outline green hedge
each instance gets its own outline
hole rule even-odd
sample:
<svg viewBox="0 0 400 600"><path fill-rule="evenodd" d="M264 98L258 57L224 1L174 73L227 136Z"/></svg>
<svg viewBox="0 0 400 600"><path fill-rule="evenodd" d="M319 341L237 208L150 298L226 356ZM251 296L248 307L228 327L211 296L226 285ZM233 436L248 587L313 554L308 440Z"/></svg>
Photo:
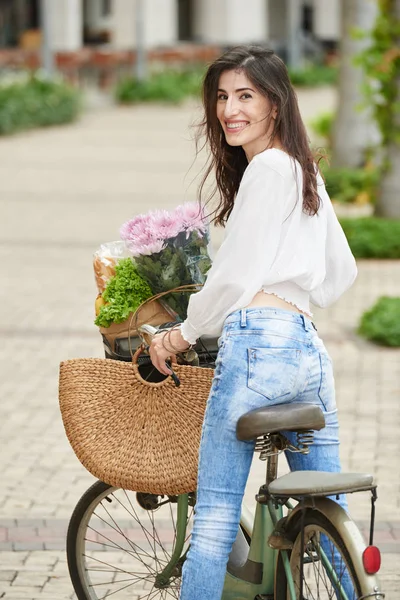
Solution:
<svg viewBox="0 0 400 600"><path fill-rule="evenodd" d="M323 139L329 150L332 146L333 126L334 126L335 114L331 112L324 112L320 114L309 122L309 125L311 129L318 137Z"/></svg>
<svg viewBox="0 0 400 600"><path fill-rule="evenodd" d="M151 74L147 80L140 81L131 76L123 78L119 81L115 89L115 98L120 103L128 104L140 102L158 102L179 103L188 97L195 96L200 97L202 79L206 70L206 65L194 65L192 69L175 70L171 69ZM312 65L304 69L290 71L290 76L293 84L300 86L312 86L335 83L337 75L337 68L318 65Z"/></svg>
<svg viewBox="0 0 400 600"><path fill-rule="evenodd" d="M81 105L79 91L62 81L50 80L36 75L32 75L10 82L0 80L0 134L9 134L21 130L71 122L77 117Z"/></svg>
<svg viewBox="0 0 400 600"><path fill-rule="evenodd" d="M400 259L400 220L396 220L373 217L364 217L362 218L340 218L341 223L353 253L356 258Z"/></svg>
<svg viewBox="0 0 400 600"><path fill-rule="evenodd" d="M396 347L400 347L400 297L387 297L385 296L380 298L372 308L364 313L359 324L358 333L368 339L381 345Z"/></svg>
<svg viewBox="0 0 400 600"><path fill-rule="evenodd" d="M326 189L332 200L343 203L356 203L361 204L374 203L376 199L380 176L378 169L370 165L363 168L332 168L324 164L322 167L322 172L325 179Z"/></svg>
<svg viewBox="0 0 400 600"><path fill-rule="evenodd" d="M321 65L310 65L302 69L288 69L290 78L293 85L298 86L308 86L312 87L322 85L334 85L337 83L338 73L338 68L333 66Z"/></svg>
<svg viewBox="0 0 400 600"><path fill-rule="evenodd" d="M168 70L158 73L152 74L147 80L139 81L133 77L127 77L122 79L117 85L115 91L116 100L120 103L130 104L140 102L166 102L175 104L179 103L188 97L195 96L200 97L202 78L204 74L204 68L199 67L189 70Z"/></svg>

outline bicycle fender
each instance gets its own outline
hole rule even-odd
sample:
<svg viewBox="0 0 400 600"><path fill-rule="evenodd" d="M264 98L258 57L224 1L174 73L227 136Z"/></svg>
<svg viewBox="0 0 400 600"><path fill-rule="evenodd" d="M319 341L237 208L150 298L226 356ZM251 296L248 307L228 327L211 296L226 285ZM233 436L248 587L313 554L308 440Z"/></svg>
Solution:
<svg viewBox="0 0 400 600"><path fill-rule="evenodd" d="M315 510L319 512L331 522L343 540L350 554L353 561L356 573L360 581L362 594L361 598L370 598L376 600L382 600L386 597L382 590L377 575L368 575L363 567L362 556L367 545L361 533L356 524L341 506L336 502L328 498L322 497L315 497L304 500L304 506ZM290 528L290 523L301 518L301 507L299 503L290 513L287 518L286 530Z"/></svg>

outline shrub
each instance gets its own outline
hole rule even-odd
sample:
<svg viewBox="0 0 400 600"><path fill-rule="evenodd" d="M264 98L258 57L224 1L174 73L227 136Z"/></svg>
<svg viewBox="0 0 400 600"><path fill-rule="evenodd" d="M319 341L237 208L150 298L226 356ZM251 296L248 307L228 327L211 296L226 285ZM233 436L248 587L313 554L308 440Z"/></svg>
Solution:
<svg viewBox="0 0 400 600"><path fill-rule="evenodd" d="M380 176L379 170L371 165L367 165L362 168L332 168L325 164L321 167L325 179L326 189L332 200L343 203L356 203L360 204L375 203Z"/></svg>
<svg viewBox="0 0 400 600"><path fill-rule="evenodd" d="M364 217L362 218L348 218L340 220L352 251L356 258L400 259L400 220L395 220L372 217Z"/></svg>
<svg viewBox="0 0 400 600"><path fill-rule="evenodd" d="M337 81L338 71L337 67L324 65L310 65L302 69L289 69L289 74L292 84L296 86L307 86L330 85L334 85Z"/></svg>
<svg viewBox="0 0 400 600"><path fill-rule="evenodd" d="M77 90L60 80L49 80L36 75L26 76L10 83L6 81L0 85L0 134L9 134L19 130L72 122L77 116L80 109L80 96Z"/></svg>
<svg viewBox="0 0 400 600"><path fill-rule="evenodd" d="M121 80L117 85L115 91L116 100L121 103L150 102L158 102L179 103L187 97L194 96L200 96L201 84L203 73L203 69L196 68L182 71L173 70L169 70L158 73L152 74L147 80L139 81L133 77L127 77Z"/></svg>
<svg viewBox="0 0 400 600"><path fill-rule="evenodd" d="M333 126L335 115L333 112L326 112L321 114L309 123L310 127L318 137L323 138L328 148L332 148L332 140Z"/></svg>
<svg viewBox="0 0 400 600"><path fill-rule="evenodd" d="M362 316L358 330L359 334L376 343L387 346L400 347L400 297L387 297L385 296L380 298L370 310L365 312Z"/></svg>

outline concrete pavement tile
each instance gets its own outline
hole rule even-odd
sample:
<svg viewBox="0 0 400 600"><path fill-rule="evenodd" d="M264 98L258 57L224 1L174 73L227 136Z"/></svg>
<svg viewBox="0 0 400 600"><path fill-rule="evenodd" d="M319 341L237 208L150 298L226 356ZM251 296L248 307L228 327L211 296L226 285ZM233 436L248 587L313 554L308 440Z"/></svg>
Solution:
<svg viewBox="0 0 400 600"><path fill-rule="evenodd" d="M383 556L387 554L395 554L400 555L400 542L398 541L394 541L392 542L383 542L379 544L377 544L379 547ZM400 571L400 558L399 556L398 563L398 568Z"/></svg>
<svg viewBox="0 0 400 600"><path fill-rule="evenodd" d="M44 544L39 539L34 541L13 542L12 546L14 551L37 550L44 550Z"/></svg>
<svg viewBox="0 0 400 600"><path fill-rule="evenodd" d="M44 544L44 548L46 551L49 550L65 550L66 546L66 541L64 540L60 540L51 542L45 540Z"/></svg>
<svg viewBox="0 0 400 600"><path fill-rule="evenodd" d="M48 580L48 576L47 573L35 573L23 571L19 571L17 575L12 584L14 587L21 586L27 586L32 585L30 586L42 588Z"/></svg>
<svg viewBox="0 0 400 600"><path fill-rule="evenodd" d="M21 551L17 553L10 551L5 550L1 551L0 558L1 556L0 565L16 565L20 566L24 564L30 554L29 551Z"/></svg>
<svg viewBox="0 0 400 600"><path fill-rule="evenodd" d="M17 574L17 571L12 570L12 571L0 569L0 582L4 581L12 583L11 582L16 578Z"/></svg>
<svg viewBox="0 0 400 600"><path fill-rule="evenodd" d="M44 552L42 551L32 551L29 555L25 562L24 566L27 568L37 568L42 567L47 568L51 570L58 564L59 560L59 552L56 557L49 551Z"/></svg>
<svg viewBox="0 0 400 600"><path fill-rule="evenodd" d="M5 593L4 597L9 598L34 598L36 594L38 597L41 591L41 586L32 586L28 585L24 586L16 586L12 585L12 586L2 589Z"/></svg>
<svg viewBox="0 0 400 600"><path fill-rule="evenodd" d="M41 518L17 518L16 521L17 527L30 527L37 528L45 525L45 520ZM3 519L0 519L0 524L3 525Z"/></svg>

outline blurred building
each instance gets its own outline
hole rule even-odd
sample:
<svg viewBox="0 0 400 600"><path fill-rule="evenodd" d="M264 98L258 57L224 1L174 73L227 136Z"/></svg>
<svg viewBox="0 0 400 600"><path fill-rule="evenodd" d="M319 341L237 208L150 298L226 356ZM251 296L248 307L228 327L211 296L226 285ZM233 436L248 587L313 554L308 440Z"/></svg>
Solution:
<svg viewBox="0 0 400 600"><path fill-rule="evenodd" d="M307 47L333 47L339 36L339 0L144 0L145 42L148 48L164 46L173 46L182 42L190 42L223 46L246 42L269 43L282 52L288 51L289 38L294 32ZM54 51L74 51L85 45L108 45L116 49L130 49L135 43L135 0L52 0L46 4L51 15ZM40 44L40 0L0 0L0 47L12 47L33 48Z"/></svg>
<svg viewBox="0 0 400 600"><path fill-rule="evenodd" d="M41 65L40 50L42 39L41 25L42 19L41 10L45 7L49 33L49 45L55 56L57 67L72 80L79 81L88 76L102 85L108 85L117 73L130 68L136 60L137 10L139 1L142 7L142 20L141 39L149 60L158 63L206 62L216 57L224 48L241 43L255 43L271 47L292 67L301 67L306 59L325 61L336 48L340 29L340 0L0 0L0 69L17 68L36 68Z"/></svg>

